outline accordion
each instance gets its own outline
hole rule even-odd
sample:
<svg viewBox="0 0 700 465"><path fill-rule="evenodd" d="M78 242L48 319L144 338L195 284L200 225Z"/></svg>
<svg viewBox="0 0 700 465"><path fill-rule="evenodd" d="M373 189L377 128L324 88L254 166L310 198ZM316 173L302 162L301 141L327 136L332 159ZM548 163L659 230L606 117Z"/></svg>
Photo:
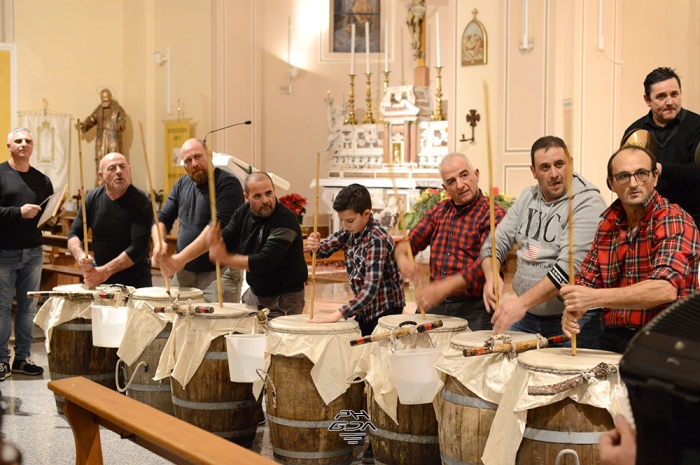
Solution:
<svg viewBox="0 0 700 465"><path fill-rule="evenodd" d="M631 340L620 364L620 372L628 390L629 398L637 429L637 464L643 465L678 464L700 464L700 293L696 292L689 297L672 305L656 317Z"/></svg>

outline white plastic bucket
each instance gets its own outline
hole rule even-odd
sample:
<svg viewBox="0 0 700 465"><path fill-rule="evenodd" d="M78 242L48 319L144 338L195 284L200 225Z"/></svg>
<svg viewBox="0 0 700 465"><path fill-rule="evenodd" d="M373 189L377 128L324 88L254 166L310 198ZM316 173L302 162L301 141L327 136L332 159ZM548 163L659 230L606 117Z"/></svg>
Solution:
<svg viewBox="0 0 700 465"><path fill-rule="evenodd" d="M102 306L92 305L92 325L93 345L100 347L119 348L121 342L124 336L126 327L128 312L128 307L122 307Z"/></svg>
<svg viewBox="0 0 700 465"><path fill-rule="evenodd" d="M266 343L266 336L263 334L230 334L226 336L230 378L232 382L243 383L248 383L260 380L256 370L259 369L264 370L265 365L264 360L264 354Z"/></svg>
<svg viewBox="0 0 700 465"><path fill-rule="evenodd" d="M433 367L441 354L440 348L420 348L416 349L406 349L388 354L389 363L396 388L399 400L403 405L412 405L428 403L432 402L437 391L439 380L437 369Z"/></svg>

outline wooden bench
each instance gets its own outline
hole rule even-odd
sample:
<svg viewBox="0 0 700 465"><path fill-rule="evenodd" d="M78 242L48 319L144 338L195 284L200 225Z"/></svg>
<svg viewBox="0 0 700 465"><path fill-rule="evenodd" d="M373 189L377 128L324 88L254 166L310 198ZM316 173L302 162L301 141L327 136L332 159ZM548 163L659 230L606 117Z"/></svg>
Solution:
<svg viewBox="0 0 700 465"><path fill-rule="evenodd" d="M75 377L48 382L48 388L56 394L65 397L64 412L73 432L76 444L76 465L103 465L99 427L100 425L177 464L275 465L275 463L245 448L107 388L83 377Z"/></svg>

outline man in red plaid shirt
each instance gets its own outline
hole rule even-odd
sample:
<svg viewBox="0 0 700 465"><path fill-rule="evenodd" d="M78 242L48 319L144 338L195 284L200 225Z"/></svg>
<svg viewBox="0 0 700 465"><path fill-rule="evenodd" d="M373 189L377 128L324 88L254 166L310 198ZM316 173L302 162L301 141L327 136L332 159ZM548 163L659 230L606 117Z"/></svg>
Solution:
<svg viewBox="0 0 700 465"><path fill-rule="evenodd" d="M416 289L416 300L418 307L439 314L467 318L471 330L491 329L490 315L486 311L482 296L485 278L481 267L480 252L483 241L490 229L489 208L489 199L482 194L478 186L479 173L463 153L450 153L443 158L439 167L443 187L452 198L441 202L426 213L411 231L408 238L414 255L430 245L430 285ZM401 272L415 283L420 283L420 270L409 262L406 242L397 245L395 255ZM497 224L505 215L505 210L496 204L495 217Z"/></svg>
<svg viewBox="0 0 700 465"><path fill-rule="evenodd" d="M604 213L593 243L573 286L562 286L560 292L565 304L565 311L562 317L562 327L567 335L581 331L577 322L590 308L603 307L606 327L594 344L594 348L622 353L635 333L673 302L687 297L698 285L698 250L699 234L691 216L679 207L659 195L655 188L660 177L656 156L642 147L624 147L611 156L608 165L608 185L619 197Z"/></svg>

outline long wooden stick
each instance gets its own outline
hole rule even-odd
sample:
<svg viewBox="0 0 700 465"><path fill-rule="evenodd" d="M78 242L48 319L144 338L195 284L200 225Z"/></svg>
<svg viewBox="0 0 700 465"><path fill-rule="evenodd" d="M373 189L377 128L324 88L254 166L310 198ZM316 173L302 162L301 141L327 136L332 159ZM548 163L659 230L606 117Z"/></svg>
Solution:
<svg viewBox="0 0 700 465"><path fill-rule="evenodd" d="M497 344L490 348L486 347L468 348L463 350L463 355L467 357L491 354L500 353L507 353L512 352L513 348L512 344ZM515 344L515 351L518 353L538 348L538 343L536 339L517 342ZM557 344L563 343L569 340L568 336L562 335L545 338L547 342L539 346L539 348L542 348Z"/></svg>
<svg viewBox="0 0 700 465"><path fill-rule="evenodd" d="M401 199L398 189L392 165L389 163L389 169L394 195L396 196L398 207L398 215L399 229L403 231L404 241L410 266L413 270L415 266L415 262L409 237L405 222ZM420 311L422 319L425 320L426 316L425 309L418 305L417 306ZM421 288L421 282L413 283L416 291Z"/></svg>
<svg viewBox="0 0 700 465"><path fill-rule="evenodd" d="M149 196L151 200L152 207L159 246L162 245L162 239L158 219L158 214L155 199L155 197L147 151L142 123L139 121L140 133L141 137L146 168L149 187ZM170 285L168 277L163 275L167 292L170 296Z"/></svg>
<svg viewBox="0 0 700 465"><path fill-rule="evenodd" d="M350 341L350 345L353 346L390 339L392 335L397 338L403 337L411 334L424 332L439 328L443 326L443 320L435 320L435 321L415 326L404 326L392 332L391 331L368 335Z"/></svg>
<svg viewBox="0 0 700 465"><path fill-rule="evenodd" d="M319 193L320 187L320 152L317 152L316 174L315 197L313 232L317 234L318 228ZM311 289L310 315L310 319L313 319L314 315L315 287L315 277L316 269L317 253L314 249L312 252L312 266Z"/></svg>
<svg viewBox="0 0 700 465"><path fill-rule="evenodd" d="M489 100L489 91L487 82L483 81L485 104L485 113L487 148L488 167L489 175L489 206L490 232L492 260L494 295L496 300L496 308L498 308L499 302L499 291L498 287L499 281L499 275L498 260L496 248L495 229L495 198L493 190L493 157L491 143Z"/></svg>
<svg viewBox="0 0 700 465"><path fill-rule="evenodd" d="M80 194L81 200L82 220L84 239L83 238L85 256L87 257L89 253L88 250L88 232L86 212L85 195L84 180L83 165L82 146L81 142L82 136L80 120L78 118L76 127L78 132L79 163L80 171L80 181L81 185Z"/></svg>
<svg viewBox="0 0 700 465"><path fill-rule="evenodd" d="M214 176L213 153L207 148L208 161L207 163L208 181L209 197L211 213L211 227L213 228L218 224L216 212L217 211L216 204L215 178ZM215 264L217 286L218 302L220 307L223 308L223 293L221 275L221 268L218 259Z"/></svg>
<svg viewBox="0 0 700 465"><path fill-rule="evenodd" d="M573 164L568 150L564 150L567 157L567 181L568 203L568 239L569 277L569 284L571 285L575 284L574 251L574 234L573 223L574 203L573 180ZM576 334L572 332L571 344L572 356L576 356L577 344Z"/></svg>

